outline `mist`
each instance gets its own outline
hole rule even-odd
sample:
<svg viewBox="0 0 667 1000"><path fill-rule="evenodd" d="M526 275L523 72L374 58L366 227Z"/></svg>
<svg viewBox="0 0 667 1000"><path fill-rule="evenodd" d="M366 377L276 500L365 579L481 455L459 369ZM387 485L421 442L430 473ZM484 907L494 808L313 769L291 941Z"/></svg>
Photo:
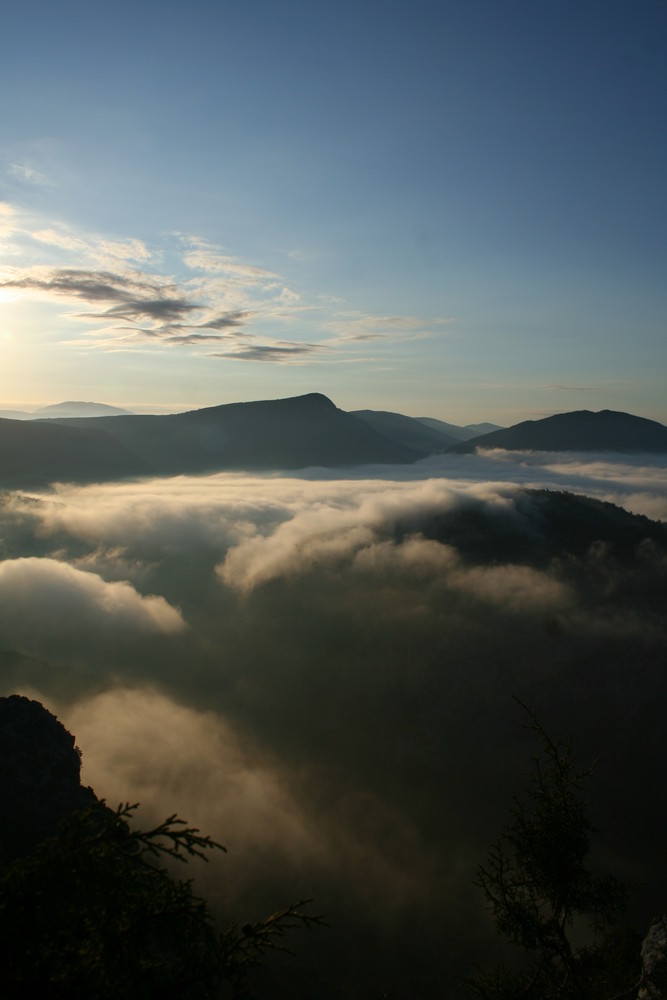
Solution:
<svg viewBox="0 0 667 1000"><path fill-rule="evenodd" d="M3 690L38 697L74 733L83 753L83 781L111 803L139 801L139 822L159 821L175 811L228 847L227 855L189 872L223 919L254 919L302 896L313 896L332 927L291 941L299 959L275 972L275 996L313 986L319 996L457 996L456 978L492 961L500 947L474 881L476 868L508 817L512 796L526 786L535 749L513 695L530 704L553 737L570 734L583 763L600 758L590 791L599 865L638 886L631 900L631 917L641 928L664 903L664 758L660 736L665 695L667 528L632 514L667 519L667 466L650 458L490 452L480 456L443 456L401 468L305 471L301 476L225 474L80 486L57 484L51 491L3 494L0 506L0 641ZM592 507L544 488L596 498L624 509Z"/></svg>

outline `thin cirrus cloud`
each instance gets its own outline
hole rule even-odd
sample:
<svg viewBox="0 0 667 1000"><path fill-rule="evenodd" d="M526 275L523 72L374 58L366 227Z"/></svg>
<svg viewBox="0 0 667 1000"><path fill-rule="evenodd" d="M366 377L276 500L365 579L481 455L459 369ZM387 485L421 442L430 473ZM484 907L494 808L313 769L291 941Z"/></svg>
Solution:
<svg viewBox="0 0 667 1000"><path fill-rule="evenodd" d="M244 361L276 362L284 364L301 362L309 360L312 355L321 355L324 349L318 345L303 343L277 343L275 344L259 344L247 346L227 352L215 352L212 356L229 360Z"/></svg>
<svg viewBox="0 0 667 1000"><path fill-rule="evenodd" d="M325 326L333 335L334 342L358 342L384 340L406 340L433 336L454 320L447 318L437 318L428 320L422 317L393 315L375 315L358 312L344 312L327 322Z"/></svg>
<svg viewBox="0 0 667 1000"><path fill-rule="evenodd" d="M73 314L73 318L89 321L103 320L107 326L101 333L108 335L97 345L103 347L105 340L126 341L128 328L138 339L160 339L173 344L210 343L225 339L229 331L240 331L251 316L250 311L234 310L209 314L204 305L182 293L176 284L140 274L129 274L79 269L56 269L38 268L4 279L1 288L28 291L52 297L59 297L86 303L91 306L108 305L105 309L94 308ZM188 336L187 331L206 330L206 335Z"/></svg>
<svg viewBox="0 0 667 1000"><path fill-rule="evenodd" d="M574 385L552 384L546 384L538 387L542 389L578 392L590 392L599 391L600 387L599 386L585 385Z"/></svg>
<svg viewBox="0 0 667 1000"><path fill-rule="evenodd" d="M87 331L64 338L70 346L85 346L103 350L126 350L151 345L198 351L219 343L221 349L206 356L227 360L300 365L318 361L325 352L328 360L344 360L351 351L356 361L373 360L358 357L354 344L375 341L400 341L434 336L449 320L405 316L377 315L341 309L342 303L315 295L308 299L273 270L237 258L203 238L176 232L166 235L155 248L136 238L117 239L77 230L61 222L31 218L14 206L4 204L0 206L0 231L8 259L15 265L0 272L0 289L56 302L69 300L85 307L65 314L65 320L88 325Z"/></svg>
<svg viewBox="0 0 667 1000"><path fill-rule="evenodd" d="M123 240L110 239L100 236L91 236L85 237L66 226L55 225L45 228L31 231L30 236L32 240L45 245L67 251L75 251L85 260L97 261L101 264L107 261L115 262L134 261L149 261L153 255L144 241L134 238Z"/></svg>
<svg viewBox="0 0 667 1000"><path fill-rule="evenodd" d="M74 314L74 318L86 320L102 320L111 324L112 332L119 322L128 323L135 333L153 334L168 333L175 322L181 322L201 308L199 304L177 294L175 286L137 275L78 269L53 269L39 268L15 277L9 277L1 283L4 289L30 291L45 295L61 297L92 305L109 304L104 310L94 309ZM152 324L146 329L142 329L141 323Z"/></svg>
<svg viewBox="0 0 667 1000"><path fill-rule="evenodd" d="M207 241L198 237L175 234L179 236L186 248L183 254L183 261L189 268L212 273L225 273L232 274L250 284L258 284L268 280L274 280L280 278L277 274L257 266L241 262L229 255L223 254L219 248Z"/></svg>
<svg viewBox="0 0 667 1000"><path fill-rule="evenodd" d="M47 184L47 178L39 171L27 163L23 162L16 162L9 165L8 172L14 178L30 185L37 185L42 186Z"/></svg>
<svg viewBox="0 0 667 1000"><path fill-rule="evenodd" d="M106 301L119 301L129 304L140 300L139 295L148 292L155 293L156 283L113 273L78 269L57 269L39 268L26 273L20 277L6 279L3 283L3 287L22 289L30 289L84 300L89 302Z"/></svg>

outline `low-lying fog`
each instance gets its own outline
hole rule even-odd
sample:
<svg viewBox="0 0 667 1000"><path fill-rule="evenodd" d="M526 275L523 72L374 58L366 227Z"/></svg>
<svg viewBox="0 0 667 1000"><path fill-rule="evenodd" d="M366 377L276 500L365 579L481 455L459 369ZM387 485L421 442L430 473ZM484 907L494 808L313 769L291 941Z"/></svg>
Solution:
<svg viewBox="0 0 667 1000"><path fill-rule="evenodd" d="M543 551L549 525L523 487L569 490L615 503L634 513L667 520L667 463L654 458L494 452L481 456L436 457L409 467L267 476L228 474L87 486L59 485L51 493L5 494L0 509L0 657L3 694L17 691L42 700L75 735L84 755L83 780L111 803L140 801L139 820L150 824L175 811L226 845L230 852L206 866L189 866L200 890L229 918L253 919L307 894L333 926L292 938L299 959L283 971L285 995L455 997L455 977L494 960L498 943L474 881L477 865L507 819L512 796L526 786L535 747L513 695L530 704L552 736L571 734L582 763L601 758L590 790L600 865L639 886L631 906L640 924L667 900L662 857L667 842L664 741L667 559L664 544L642 543L621 558L612 544L593 545L584 553L531 558L530 551ZM474 552L456 540L461 524L486 526ZM524 541L514 556L494 546L495 531ZM449 520L460 526L443 541L431 528Z"/></svg>

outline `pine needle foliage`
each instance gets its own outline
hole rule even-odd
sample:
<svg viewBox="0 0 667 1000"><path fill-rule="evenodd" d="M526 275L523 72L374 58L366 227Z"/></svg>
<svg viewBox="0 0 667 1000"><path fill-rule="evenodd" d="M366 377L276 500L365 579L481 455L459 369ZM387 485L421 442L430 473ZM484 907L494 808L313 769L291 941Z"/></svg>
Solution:
<svg viewBox="0 0 667 1000"><path fill-rule="evenodd" d="M3 997L85 998L141 1000L174 996L188 1000L249 996L247 977L269 950L284 947L282 938L292 928L323 923L322 918L307 912L304 899L250 926L233 924L220 933L206 902L194 893L191 880L179 880L160 863L168 858L184 862L193 857L207 860L211 852L226 850L223 846L174 815L147 831L129 825L137 806L125 804L112 811L103 802L67 818L54 838L44 841L33 852L0 870L0 960L3 970Z"/></svg>
<svg viewBox="0 0 667 1000"><path fill-rule="evenodd" d="M533 759L532 779L523 799L514 798L510 821L478 870L476 884L482 889L499 933L522 950L525 961L517 971L501 964L490 973L481 973L468 983L471 995L486 1000L607 1000L613 995L635 996L640 944L634 935L613 930L613 925L625 907L627 888L613 876L594 874L588 866L592 830L584 794L595 765L582 768L577 763L569 740L552 740L539 723L533 710L519 702L530 718L527 727L535 733L541 750ZM588 945L578 945L583 927L588 929Z"/></svg>

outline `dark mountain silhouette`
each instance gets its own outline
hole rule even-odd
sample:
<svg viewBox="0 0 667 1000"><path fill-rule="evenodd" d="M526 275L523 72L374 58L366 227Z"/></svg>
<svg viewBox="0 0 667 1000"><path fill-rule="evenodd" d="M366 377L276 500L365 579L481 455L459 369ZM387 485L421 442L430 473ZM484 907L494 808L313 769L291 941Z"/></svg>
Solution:
<svg viewBox="0 0 667 1000"><path fill-rule="evenodd" d="M426 426L441 433L460 441L464 441L493 431L503 429L499 426L488 422L461 426L455 425L435 418L425 417L415 418Z"/></svg>
<svg viewBox="0 0 667 1000"><path fill-rule="evenodd" d="M33 419L68 417L88 417L111 416L128 415L131 411L103 403L76 401L68 401L43 407L29 416Z"/></svg>
<svg viewBox="0 0 667 1000"><path fill-rule="evenodd" d="M317 393L279 400L228 404L179 414L70 418L31 425L66 432L74 431L99 435L120 454L130 453L134 460L134 466L128 461L126 474L172 474L205 472L226 469L268 470L295 469L310 466L340 466L373 463L410 463L424 454L391 441L352 416L340 410L325 396ZM72 469L70 464L66 475L77 479L88 472L86 465ZM17 423L22 430L26 425Z"/></svg>
<svg viewBox="0 0 667 1000"><path fill-rule="evenodd" d="M54 481L70 480L84 482L98 481L149 474L153 471L151 466L122 444L103 432L88 426L88 419L84 427L65 427L53 422L23 421L0 419L0 486L5 488L42 486Z"/></svg>
<svg viewBox="0 0 667 1000"><path fill-rule="evenodd" d="M524 421L511 427L480 436L453 446L449 451L461 453L473 452L478 448L499 448L512 450L649 452L667 452L667 427L657 422L622 412L606 410L595 412L583 410L559 414L536 421Z"/></svg>
<svg viewBox="0 0 667 1000"><path fill-rule="evenodd" d="M667 451L667 428L655 422L623 413L580 411L524 423L457 443L415 418L382 411L342 412L324 395L315 393L283 399L221 405L177 414L67 417L36 420L0 420L0 488L37 487L56 481L92 482L139 476L203 473L221 470L289 470L315 466L339 467L378 463L391 464L411 463L432 453L473 451L477 447L553 450Z"/></svg>
<svg viewBox="0 0 667 1000"><path fill-rule="evenodd" d="M425 455L441 453L445 451L460 438L424 424L421 420L398 413L389 411L363 410L350 411L352 415L397 444L423 452Z"/></svg>

